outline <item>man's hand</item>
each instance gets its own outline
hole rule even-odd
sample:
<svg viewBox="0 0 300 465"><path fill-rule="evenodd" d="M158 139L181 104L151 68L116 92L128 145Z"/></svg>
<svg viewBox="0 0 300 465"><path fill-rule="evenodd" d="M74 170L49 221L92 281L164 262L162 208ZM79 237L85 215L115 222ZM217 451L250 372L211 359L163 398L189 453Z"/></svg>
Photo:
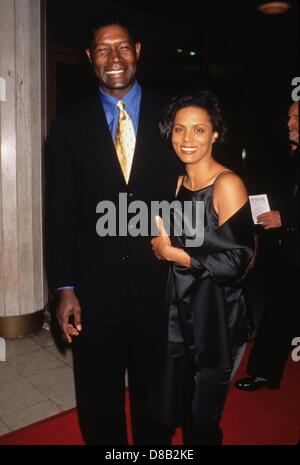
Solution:
<svg viewBox="0 0 300 465"><path fill-rule="evenodd" d="M81 310L80 306L79 301L73 289L62 289L58 291L58 297L57 316L61 331L64 337L68 343L72 343L72 337L77 336L82 329L81 322ZM75 317L74 318L74 322L69 321L71 316Z"/></svg>
<svg viewBox="0 0 300 465"><path fill-rule="evenodd" d="M262 226L265 230L282 227L282 225L280 213L279 211L270 211L264 213L257 216L257 220Z"/></svg>

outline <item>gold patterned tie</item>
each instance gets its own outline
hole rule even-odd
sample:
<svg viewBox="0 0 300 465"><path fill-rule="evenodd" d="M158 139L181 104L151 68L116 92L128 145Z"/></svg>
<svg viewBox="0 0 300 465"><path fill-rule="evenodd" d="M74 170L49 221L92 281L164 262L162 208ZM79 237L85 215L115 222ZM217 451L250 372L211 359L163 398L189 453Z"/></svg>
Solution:
<svg viewBox="0 0 300 465"><path fill-rule="evenodd" d="M118 157L122 170L126 183L128 183L129 178L131 169L136 140L133 126L132 121L128 113L124 110L125 105L123 101L119 100L117 106L120 111L119 118L116 130L116 134L114 142Z"/></svg>

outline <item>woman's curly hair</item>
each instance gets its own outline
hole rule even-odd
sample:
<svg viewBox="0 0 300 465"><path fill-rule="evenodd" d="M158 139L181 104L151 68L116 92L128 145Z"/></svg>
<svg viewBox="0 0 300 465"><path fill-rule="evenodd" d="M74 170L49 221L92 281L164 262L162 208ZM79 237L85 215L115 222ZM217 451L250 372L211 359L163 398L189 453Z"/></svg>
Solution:
<svg viewBox="0 0 300 465"><path fill-rule="evenodd" d="M221 105L218 99L214 93L210 91L197 91L199 92L192 93L184 92L172 98L170 102L164 111L162 119L159 124L160 133L164 140L169 143L171 142L172 133L175 117L178 111L184 108L191 107L200 108L206 111L212 124L213 131L217 131L219 136L216 142L223 143L227 129L226 125L223 119Z"/></svg>

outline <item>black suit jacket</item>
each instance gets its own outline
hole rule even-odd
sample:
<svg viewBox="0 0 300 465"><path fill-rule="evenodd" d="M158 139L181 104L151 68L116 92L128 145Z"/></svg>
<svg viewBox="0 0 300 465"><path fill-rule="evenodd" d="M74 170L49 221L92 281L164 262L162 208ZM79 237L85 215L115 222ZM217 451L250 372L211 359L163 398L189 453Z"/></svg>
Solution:
<svg viewBox="0 0 300 465"><path fill-rule="evenodd" d="M126 317L124 310L124 300L129 280L134 280L137 295L152 321L159 323L165 307L165 291L168 263L156 260L151 250L150 237L99 237L96 232L96 223L100 216L96 211L97 202L105 200L114 202L118 219L119 193L127 193L129 201L142 200L148 203L152 200L171 200L174 196L179 169L175 154L164 144L159 135L158 124L165 101L155 94L142 90L139 124L132 168L128 185L125 183L103 109L98 94L87 100L56 120L52 126L49 139L48 239L54 286L59 287L74 285L81 304L83 321L95 321L108 325L122 324Z"/></svg>

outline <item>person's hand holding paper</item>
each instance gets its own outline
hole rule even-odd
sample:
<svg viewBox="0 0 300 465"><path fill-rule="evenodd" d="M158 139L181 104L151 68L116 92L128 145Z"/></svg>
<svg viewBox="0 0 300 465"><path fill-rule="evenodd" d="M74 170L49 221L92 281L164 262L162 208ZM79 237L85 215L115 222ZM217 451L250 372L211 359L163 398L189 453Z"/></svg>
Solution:
<svg viewBox="0 0 300 465"><path fill-rule="evenodd" d="M282 226L280 212L276 210L277 211L271 211L270 208L268 198L266 194L261 194L259 195L253 195L249 196L249 199L252 213L252 217L255 224L261 224L265 230L274 228L278 228Z"/></svg>
<svg viewBox="0 0 300 465"><path fill-rule="evenodd" d="M259 225L260 223L265 230L274 228L278 228L282 226L280 212L278 211L270 211L261 214L257 216L257 221Z"/></svg>

